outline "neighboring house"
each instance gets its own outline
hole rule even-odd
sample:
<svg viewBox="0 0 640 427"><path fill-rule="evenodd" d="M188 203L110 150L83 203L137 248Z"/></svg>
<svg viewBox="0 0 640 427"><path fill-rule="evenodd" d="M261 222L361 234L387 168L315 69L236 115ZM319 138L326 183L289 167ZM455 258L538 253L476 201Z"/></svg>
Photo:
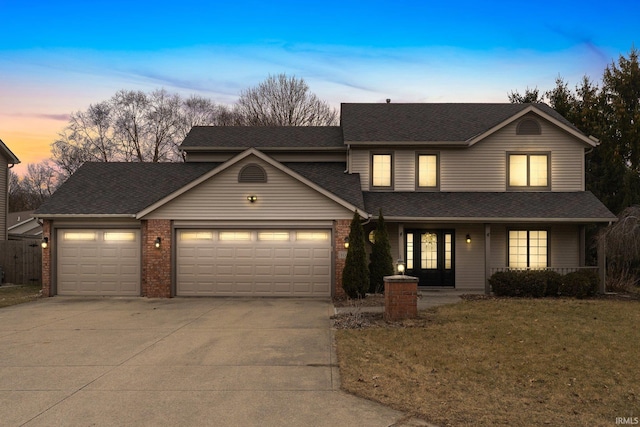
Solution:
<svg viewBox="0 0 640 427"><path fill-rule="evenodd" d="M21 212L13 212L8 214L7 225L8 223L8 236L9 240L19 240L42 239L42 226L33 215L33 211L23 211Z"/></svg>
<svg viewBox="0 0 640 427"><path fill-rule="evenodd" d="M20 161L0 139L0 240L7 240L8 236L7 228L8 202L9 169L20 162Z"/></svg>
<svg viewBox="0 0 640 427"><path fill-rule="evenodd" d="M329 296L342 294L341 278L346 252L344 245L354 211L360 212L368 235L381 208L391 236L392 255L406 264L407 274L419 277L419 286L452 288L469 291L488 291L487 278L495 271L506 268L550 268L567 271L585 266L585 225L615 221L616 217L585 188L585 152L598 144L545 104L342 104L340 127L194 127L181 145L188 162L179 164L111 163L85 163L34 215L44 220L44 236L49 242L43 253L44 295L142 295L152 297L210 295L289 296Z"/></svg>

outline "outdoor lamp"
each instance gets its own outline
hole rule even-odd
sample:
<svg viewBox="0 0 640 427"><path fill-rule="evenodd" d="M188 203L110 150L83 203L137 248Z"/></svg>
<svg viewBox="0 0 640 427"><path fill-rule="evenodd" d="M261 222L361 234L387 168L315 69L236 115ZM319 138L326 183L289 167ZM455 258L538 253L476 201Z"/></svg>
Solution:
<svg viewBox="0 0 640 427"><path fill-rule="evenodd" d="M347 237L349 236L345 237L344 241L344 245L345 249L348 249L349 247L349 237Z"/></svg>
<svg viewBox="0 0 640 427"><path fill-rule="evenodd" d="M397 262L397 269L398 273L404 275L405 269L405 264L403 260L401 259L400 258Z"/></svg>
<svg viewBox="0 0 640 427"><path fill-rule="evenodd" d="M467 244L471 243L471 239L470 234L467 234L466 237L466 243L469 243Z"/></svg>
<svg viewBox="0 0 640 427"><path fill-rule="evenodd" d="M257 196L255 195L249 195L248 197L247 195L247 200L251 203L253 203L257 201Z"/></svg>
<svg viewBox="0 0 640 427"><path fill-rule="evenodd" d="M155 248L160 248L161 244L161 238L159 237L158 236L155 240L155 244L154 242Z"/></svg>
<svg viewBox="0 0 640 427"><path fill-rule="evenodd" d="M44 237L41 243L41 247L44 249L46 249L48 246L48 239L49 241L48 237Z"/></svg>

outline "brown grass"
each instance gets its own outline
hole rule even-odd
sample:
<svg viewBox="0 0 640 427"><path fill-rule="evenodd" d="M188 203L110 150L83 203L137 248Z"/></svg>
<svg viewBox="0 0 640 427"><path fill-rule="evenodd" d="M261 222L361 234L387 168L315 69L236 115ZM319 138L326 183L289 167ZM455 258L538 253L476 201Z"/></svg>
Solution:
<svg viewBox="0 0 640 427"><path fill-rule="evenodd" d="M26 285L8 286L0 286L0 308L37 300L40 296L41 285Z"/></svg>
<svg viewBox="0 0 640 427"><path fill-rule="evenodd" d="M617 417L640 417L640 303L636 301L552 299L530 300L498 299L466 301L421 313L421 319L407 323L411 327L396 327L336 330L342 387L347 391L411 413L437 425L582 426L615 425Z"/></svg>

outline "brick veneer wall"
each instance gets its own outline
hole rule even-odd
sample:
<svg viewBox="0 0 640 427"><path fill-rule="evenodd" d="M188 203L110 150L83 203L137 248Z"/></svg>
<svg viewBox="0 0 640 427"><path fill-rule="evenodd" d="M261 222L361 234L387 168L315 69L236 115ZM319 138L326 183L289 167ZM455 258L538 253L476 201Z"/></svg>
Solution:
<svg viewBox="0 0 640 427"><path fill-rule="evenodd" d="M345 238L348 237L350 230L350 226L351 220L345 219L347 220L336 220L334 223L334 249L335 247L334 256L335 275L334 288L334 296L338 297L342 297L346 295L342 286L342 275L345 264L346 258L341 255L346 255L346 250L344 247Z"/></svg>
<svg viewBox="0 0 640 427"><path fill-rule="evenodd" d="M142 280L141 285L142 291L142 295L151 298L171 298L171 293L172 272L171 265L172 237L170 220L158 220L152 219L142 221ZM155 248L155 241L157 237L161 237L161 244L160 248Z"/></svg>
<svg viewBox="0 0 640 427"><path fill-rule="evenodd" d="M417 287L418 279L407 276L391 276L384 279L385 291L385 306L384 319L391 321L417 317Z"/></svg>
<svg viewBox="0 0 640 427"><path fill-rule="evenodd" d="M46 249L42 249L42 295L46 297L52 296L51 281L52 276L51 253L54 243L51 236L51 220L43 220L43 238L48 237L48 246Z"/></svg>

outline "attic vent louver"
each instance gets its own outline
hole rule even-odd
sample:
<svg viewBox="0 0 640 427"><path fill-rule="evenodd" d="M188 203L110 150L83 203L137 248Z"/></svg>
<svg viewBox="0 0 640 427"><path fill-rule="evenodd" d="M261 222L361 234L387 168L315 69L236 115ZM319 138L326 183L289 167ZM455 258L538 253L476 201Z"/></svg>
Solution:
<svg viewBox="0 0 640 427"><path fill-rule="evenodd" d="M238 176L238 183L267 183L267 175L264 169L260 166L256 164L248 164L241 169Z"/></svg>
<svg viewBox="0 0 640 427"><path fill-rule="evenodd" d="M516 131L516 135L541 135L541 128L539 123L534 119L529 118L525 118L519 122Z"/></svg>

